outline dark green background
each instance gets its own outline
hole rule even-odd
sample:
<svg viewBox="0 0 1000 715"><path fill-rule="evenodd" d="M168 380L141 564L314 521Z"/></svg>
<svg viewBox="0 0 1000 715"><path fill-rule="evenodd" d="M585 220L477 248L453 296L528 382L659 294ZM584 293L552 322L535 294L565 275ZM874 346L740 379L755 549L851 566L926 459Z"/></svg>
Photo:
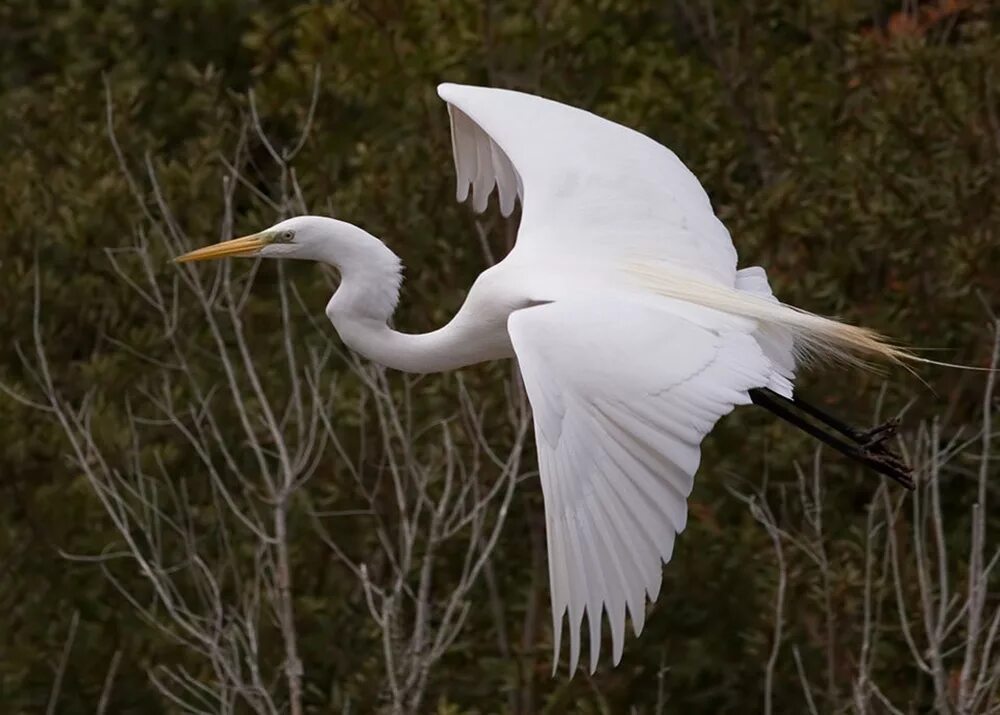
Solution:
<svg viewBox="0 0 1000 715"><path fill-rule="evenodd" d="M144 366L107 337L155 351L156 326L111 269L104 249L130 245L136 230L155 231L137 210L107 136L105 80L125 158L141 178L147 154L187 234L215 240L221 215L221 156L231 156L248 116L247 91L254 90L264 123L282 141L293 142L308 110L315 68L322 77L313 131L294 168L315 212L333 211L384 238L408 266L397 326L424 331L445 322L484 263L470 210L455 204L446 110L434 92L438 81L488 84L540 92L634 127L671 146L703 181L745 264L764 264L782 300L873 327L942 359L986 365L991 341L987 306L1000 309L1000 13L989 2L924 3L924 12L907 23L898 2L837 0L672 2L274 2L127 0L106 3L5 0L0 10L0 378L31 396L34 387L13 346L31 347L32 286L42 280L43 332L59 386L71 401L93 388L101 406L96 429L109 446L119 443L124 395L148 378ZM551 677L547 577L525 557L541 506L534 479L521 488L494 561L518 657L502 660L487 609L480 608L433 677L426 708L446 712L502 712L508 705L503 690L534 682L528 712L653 712L659 667L665 663L669 713L751 712L760 710L763 664L770 647L776 569L767 535L724 487L735 476L759 483L766 457L772 489L794 481L793 463L809 464L813 446L764 414L744 408L708 438L689 525L664 576L664 589L640 640L630 640L619 668L603 663L595 676ZM73 612L81 617L57 712L93 712L112 652L125 654L109 712L169 712L146 680L147 666L187 658L139 621L95 567L62 559L59 552L94 554L116 543L116 536L85 482L65 458L62 432L45 416L0 394L0 713L43 712ZM295 531L309 711L338 711L348 696L359 713L378 705L382 674L376 639L356 593L335 585L348 577L306 527ZM811 563L792 552L788 629L817 683L827 646L835 651L837 689L819 703L824 713L847 701L858 647L864 508L877 481L830 456L827 469L832 557L836 565L835 644L816 623L821 604ZM982 375L922 367L929 388L901 369L882 376L826 368L803 375L802 392L863 423L886 381L889 413L912 401L906 424L942 415L948 435L975 418L982 399ZM919 712L930 705L897 632L881 640L875 668L896 701ZM946 474L955 548L965 543L973 483L967 470ZM785 647L776 668L776 712L805 711L792 656ZM274 213L246 191L238 198L236 228L242 234L273 223ZM320 316L328 288L317 270L297 265L290 273ZM486 405L501 402L502 365L466 371ZM257 188L272 195L278 189L261 145L247 147ZM253 303L263 323L278 307L266 266ZM542 598L543 616L522 653L520 623L532 598ZM187 324L193 342L208 344L194 315ZM262 329L256 349L278 338Z"/></svg>

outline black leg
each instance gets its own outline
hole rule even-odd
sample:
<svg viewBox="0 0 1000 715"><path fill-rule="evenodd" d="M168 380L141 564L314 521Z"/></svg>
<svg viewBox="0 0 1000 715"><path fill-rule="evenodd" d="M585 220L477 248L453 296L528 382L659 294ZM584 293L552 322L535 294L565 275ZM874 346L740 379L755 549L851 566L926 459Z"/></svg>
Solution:
<svg viewBox="0 0 1000 715"><path fill-rule="evenodd" d="M900 458L885 447L884 441L895 432L896 422L888 423L867 432L857 430L819 409L800 400L789 400L766 388L758 388L748 391L753 402L850 458L894 480L910 490L914 488L911 470ZM798 408L803 412L849 438L854 444L842 441L792 411L791 406Z"/></svg>
<svg viewBox="0 0 1000 715"><path fill-rule="evenodd" d="M895 419L889 421L870 430L864 431L859 430L845 423L838 418L816 406L803 400L797 396L789 399L767 388L757 388L757 391L766 392L770 398L791 405L859 444L871 448L882 444L896 433L899 422Z"/></svg>
<svg viewBox="0 0 1000 715"><path fill-rule="evenodd" d="M885 446L885 442L897 433L899 419L892 419L869 430L861 431L845 423L838 418L812 404L807 402L796 396L791 399L786 398L767 388L757 388L765 392L773 399L791 405L845 436L862 447L867 451L892 457L903 464L894 453Z"/></svg>

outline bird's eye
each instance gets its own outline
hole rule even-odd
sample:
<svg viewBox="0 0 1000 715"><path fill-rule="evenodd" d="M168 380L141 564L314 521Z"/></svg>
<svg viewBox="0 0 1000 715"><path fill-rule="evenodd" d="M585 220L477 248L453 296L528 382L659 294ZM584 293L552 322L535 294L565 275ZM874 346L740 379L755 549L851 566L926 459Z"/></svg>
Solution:
<svg viewBox="0 0 1000 715"><path fill-rule="evenodd" d="M294 232L291 230L284 230L281 235L282 240L287 241L291 241L294 236Z"/></svg>

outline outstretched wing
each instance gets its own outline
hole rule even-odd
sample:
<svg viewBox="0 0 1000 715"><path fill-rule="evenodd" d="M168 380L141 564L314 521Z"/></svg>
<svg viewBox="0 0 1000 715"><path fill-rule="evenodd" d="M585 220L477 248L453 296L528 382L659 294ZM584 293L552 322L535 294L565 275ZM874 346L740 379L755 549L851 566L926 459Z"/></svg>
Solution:
<svg viewBox="0 0 1000 715"><path fill-rule="evenodd" d="M474 210L483 211L494 188L498 188L501 210L508 216L519 196L523 209L518 248L555 254L634 260L667 260L674 266L691 270L733 286L737 257L728 231L716 217L702 185L673 152L644 135L586 111L533 95L507 90L442 83L437 92L449 105L459 201L465 200L471 186Z"/></svg>
<svg viewBox="0 0 1000 715"><path fill-rule="evenodd" d="M686 527L686 502L700 458L700 443L718 419L738 404L750 403L747 390L780 379L746 326L721 322L714 328L700 315L695 322L665 309L623 300L554 302L512 313L507 324L533 411L545 509L556 662L559 655L563 615L568 609L570 633L570 673L576 670L580 652L580 629L585 612L589 623L591 672L596 668L600 651L602 610L608 614L615 665L622 655L627 607L637 636L644 625L645 599L656 600L661 584L661 564L670 560L676 535Z"/></svg>

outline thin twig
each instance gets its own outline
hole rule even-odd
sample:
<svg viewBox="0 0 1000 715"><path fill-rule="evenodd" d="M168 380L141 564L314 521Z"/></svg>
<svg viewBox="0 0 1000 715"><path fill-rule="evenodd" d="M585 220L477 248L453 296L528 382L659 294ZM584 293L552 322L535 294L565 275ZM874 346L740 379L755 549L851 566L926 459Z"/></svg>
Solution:
<svg viewBox="0 0 1000 715"><path fill-rule="evenodd" d="M53 682L46 711L47 715L54 715L61 692L64 676L68 665L70 653L74 644L79 623L79 611L74 611L70 624L69 632L65 641Z"/></svg>

